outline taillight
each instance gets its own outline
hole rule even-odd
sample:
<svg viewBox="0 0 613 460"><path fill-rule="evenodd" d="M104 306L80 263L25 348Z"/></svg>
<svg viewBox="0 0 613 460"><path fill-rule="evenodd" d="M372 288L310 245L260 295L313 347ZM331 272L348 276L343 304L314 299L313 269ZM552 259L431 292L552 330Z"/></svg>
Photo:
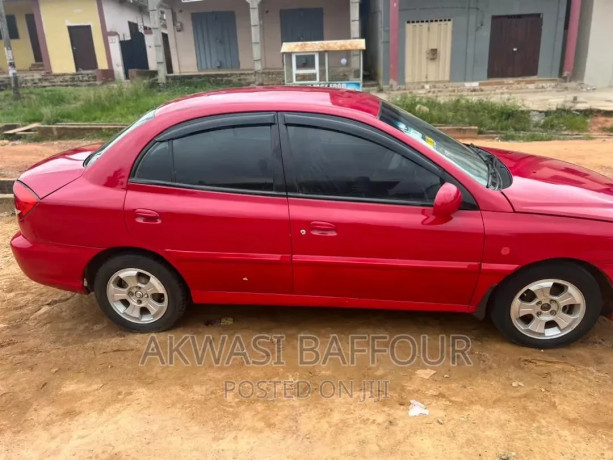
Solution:
<svg viewBox="0 0 613 460"><path fill-rule="evenodd" d="M38 196L29 188L25 185L19 181L15 181L13 186L13 190L15 202L15 207L18 218L22 219L35 207L39 200Z"/></svg>

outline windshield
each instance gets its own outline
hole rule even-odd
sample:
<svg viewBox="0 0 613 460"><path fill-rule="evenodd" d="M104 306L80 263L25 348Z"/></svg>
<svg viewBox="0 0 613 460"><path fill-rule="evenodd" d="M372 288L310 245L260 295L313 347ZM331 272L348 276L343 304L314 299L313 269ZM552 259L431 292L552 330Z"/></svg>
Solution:
<svg viewBox="0 0 613 460"><path fill-rule="evenodd" d="M476 152L468 147L445 134L426 122L399 108L383 101L379 116L380 120L390 125L416 140L428 146L449 160L482 185L487 186L489 177L488 166L481 156Z"/></svg>
<svg viewBox="0 0 613 460"><path fill-rule="evenodd" d="M137 127L142 125L154 118L155 114L155 110L153 110L144 115L131 125L126 128L120 132L111 139L97 150L85 160L85 166L88 166L92 164L114 145Z"/></svg>

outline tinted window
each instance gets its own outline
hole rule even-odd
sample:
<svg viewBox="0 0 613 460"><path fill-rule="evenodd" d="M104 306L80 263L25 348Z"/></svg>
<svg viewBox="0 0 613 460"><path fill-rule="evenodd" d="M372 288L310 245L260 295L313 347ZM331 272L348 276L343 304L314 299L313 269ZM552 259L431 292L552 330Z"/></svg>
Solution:
<svg viewBox="0 0 613 460"><path fill-rule="evenodd" d="M382 102L379 119L401 131L408 136L426 145L445 157L477 181L483 185L487 185L489 173L487 163L474 149L469 148L420 119L386 102Z"/></svg>
<svg viewBox="0 0 613 460"><path fill-rule="evenodd" d="M168 142L163 142L154 145L148 150L139 165L135 175L135 178L155 181L172 182L172 162Z"/></svg>
<svg viewBox="0 0 613 460"><path fill-rule="evenodd" d="M288 126L299 192L303 194L409 201L424 203L431 203L443 182L439 177L406 158L384 147L361 138L334 131L312 128Z"/></svg>
<svg viewBox="0 0 613 460"><path fill-rule="evenodd" d="M173 140L173 146L174 164L177 183L202 186L209 186L258 191L273 191L273 161L270 126L245 127L227 128L199 133Z"/></svg>

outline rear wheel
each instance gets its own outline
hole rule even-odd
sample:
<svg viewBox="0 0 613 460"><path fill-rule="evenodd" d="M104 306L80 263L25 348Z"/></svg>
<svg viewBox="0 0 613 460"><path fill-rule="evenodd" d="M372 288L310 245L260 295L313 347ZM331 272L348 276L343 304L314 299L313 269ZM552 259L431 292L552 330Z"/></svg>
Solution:
<svg viewBox="0 0 613 460"><path fill-rule="evenodd" d="M496 293L490 313L491 318L499 330L511 341L523 345L538 348L550 348L570 344L584 335L592 328L601 312L603 300L599 285L590 273L579 265L565 262L535 266L521 271L501 284Z"/></svg>
<svg viewBox="0 0 613 460"><path fill-rule="evenodd" d="M149 257L133 254L126 254L109 259L97 271L94 282L94 289L99 306L112 321L124 328L139 332L151 332L165 330L173 326L183 314L189 302L189 297L185 285L176 273L163 264Z"/></svg>

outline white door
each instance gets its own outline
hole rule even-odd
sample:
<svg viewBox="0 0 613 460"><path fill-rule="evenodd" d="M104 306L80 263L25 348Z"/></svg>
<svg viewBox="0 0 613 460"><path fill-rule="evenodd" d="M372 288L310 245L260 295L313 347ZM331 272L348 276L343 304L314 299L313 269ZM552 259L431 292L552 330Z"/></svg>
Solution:
<svg viewBox="0 0 613 460"><path fill-rule="evenodd" d="M442 20L420 21L411 21L406 24L405 60L405 82L450 81L452 22L451 18Z"/></svg>

